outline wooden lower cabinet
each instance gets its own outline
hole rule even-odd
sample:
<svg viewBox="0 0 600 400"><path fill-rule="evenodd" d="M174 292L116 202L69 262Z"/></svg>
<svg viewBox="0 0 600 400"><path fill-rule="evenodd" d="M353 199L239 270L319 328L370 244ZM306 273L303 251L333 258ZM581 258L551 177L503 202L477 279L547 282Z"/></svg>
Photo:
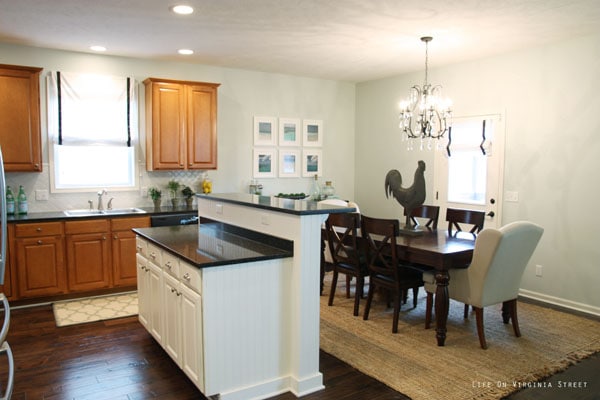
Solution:
<svg viewBox="0 0 600 400"><path fill-rule="evenodd" d="M67 253L67 263L68 287L71 292L109 288L112 281L110 263L110 241L108 240L110 232L110 223L108 219L100 220L95 218L94 220L74 221L65 222L65 226Z"/></svg>
<svg viewBox="0 0 600 400"><path fill-rule="evenodd" d="M15 262L17 277L18 297L42 297L67 293L67 287L64 250L63 225L59 222L50 222L48 223L16 224L14 228L9 230L9 241L14 243L8 247L14 248L14 254L12 258Z"/></svg>
<svg viewBox="0 0 600 400"><path fill-rule="evenodd" d="M113 287L130 286L135 286L137 281L136 256L136 235L131 229L135 228L150 227L150 217L141 217L121 218L111 220L112 244L112 267Z"/></svg>
<svg viewBox="0 0 600 400"><path fill-rule="evenodd" d="M90 292L97 294L102 291L119 287L132 288L137 285L136 252L136 238L131 229L135 227L146 227L150 225L150 216L97 219L78 219L50 222L10 223L8 231L8 241L9 259L4 287L11 292L6 294L10 300L22 300L71 294L83 294Z"/></svg>

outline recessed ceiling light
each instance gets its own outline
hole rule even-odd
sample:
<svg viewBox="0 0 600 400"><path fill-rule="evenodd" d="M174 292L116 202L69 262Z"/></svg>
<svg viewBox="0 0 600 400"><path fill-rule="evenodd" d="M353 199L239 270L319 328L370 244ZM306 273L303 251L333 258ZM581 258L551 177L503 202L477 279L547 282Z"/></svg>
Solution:
<svg viewBox="0 0 600 400"><path fill-rule="evenodd" d="M90 50L98 52L103 52L107 50L106 47L98 45L92 45L94 46L90 46Z"/></svg>
<svg viewBox="0 0 600 400"><path fill-rule="evenodd" d="M172 11L177 14L186 15L192 14L194 11L193 7L186 5L176 5L171 8Z"/></svg>
<svg viewBox="0 0 600 400"><path fill-rule="evenodd" d="M194 53L194 51L190 49L179 49L178 52L179 54L184 55L190 55Z"/></svg>

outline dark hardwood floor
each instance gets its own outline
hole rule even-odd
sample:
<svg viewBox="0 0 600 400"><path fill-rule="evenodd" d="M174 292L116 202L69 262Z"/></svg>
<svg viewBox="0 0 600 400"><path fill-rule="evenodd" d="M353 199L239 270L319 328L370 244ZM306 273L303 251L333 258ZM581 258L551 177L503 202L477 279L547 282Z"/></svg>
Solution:
<svg viewBox="0 0 600 400"><path fill-rule="evenodd" d="M155 398L168 400L205 399L134 317L59 328L55 326L51 305L12 310L10 333L8 339L13 351L17 368L12 400L52 399L103 400L138 400ZM302 398L308 400L353 400L360 399L379 400L406 399L408 398L356 370L326 353L320 352L320 368L324 375L326 389ZM600 369L600 357L597 355L567 370L565 380L586 380L590 386L587 390L563 390L560 397L545 397L550 391L523 391L508 398L513 400L534 399L600 399L600 388L597 383ZM6 382L5 360L1 359L0 382ZM294 395L287 393L272 398L276 400L286 400L297 399Z"/></svg>

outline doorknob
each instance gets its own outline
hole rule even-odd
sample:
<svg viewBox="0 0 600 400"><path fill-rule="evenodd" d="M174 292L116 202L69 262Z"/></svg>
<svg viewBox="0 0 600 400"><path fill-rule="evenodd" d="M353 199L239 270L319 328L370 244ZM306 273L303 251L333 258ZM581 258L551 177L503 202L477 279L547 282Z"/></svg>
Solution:
<svg viewBox="0 0 600 400"><path fill-rule="evenodd" d="M494 211L490 211L490 212L486 214L488 216L492 218L495 216L495 215Z"/></svg>

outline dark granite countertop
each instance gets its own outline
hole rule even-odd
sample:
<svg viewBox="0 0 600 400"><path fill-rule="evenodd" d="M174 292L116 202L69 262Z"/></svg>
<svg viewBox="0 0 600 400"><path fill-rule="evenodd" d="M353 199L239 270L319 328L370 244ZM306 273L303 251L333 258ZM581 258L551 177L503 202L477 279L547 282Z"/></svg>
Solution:
<svg viewBox="0 0 600 400"><path fill-rule="evenodd" d="M139 216L166 215L170 214L191 213L197 214L197 207L192 208L180 207L175 208L171 207L162 207L158 208L150 207L137 207L140 209L145 211L145 213L115 214L111 215L97 214L99 215L72 216L68 216L62 211L40 212L32 212L22 215L11 215L7 216L7 223L22 222L47 222L67 220L98 218L115 218Z"/></svg>
<svg viewBox="0 0 600 400"><path fill-rule="evenodd" d="M291 241L217 222L195 225L143 228L135 228L134 232L172 254L181 258L197 267L202 268L288 257L293 257L293 242Z"/></svg>
<svg viewBox="0 0 600 400"><path fill-rule="evenodd" d="M262 196L243 193L213 193L206 195L197 195L198 199L206 198L213 200L242 205L257 208L298 215L323 214L354 212L357 208L330 205L308 200L295 200L270 196Z"/></svg>

